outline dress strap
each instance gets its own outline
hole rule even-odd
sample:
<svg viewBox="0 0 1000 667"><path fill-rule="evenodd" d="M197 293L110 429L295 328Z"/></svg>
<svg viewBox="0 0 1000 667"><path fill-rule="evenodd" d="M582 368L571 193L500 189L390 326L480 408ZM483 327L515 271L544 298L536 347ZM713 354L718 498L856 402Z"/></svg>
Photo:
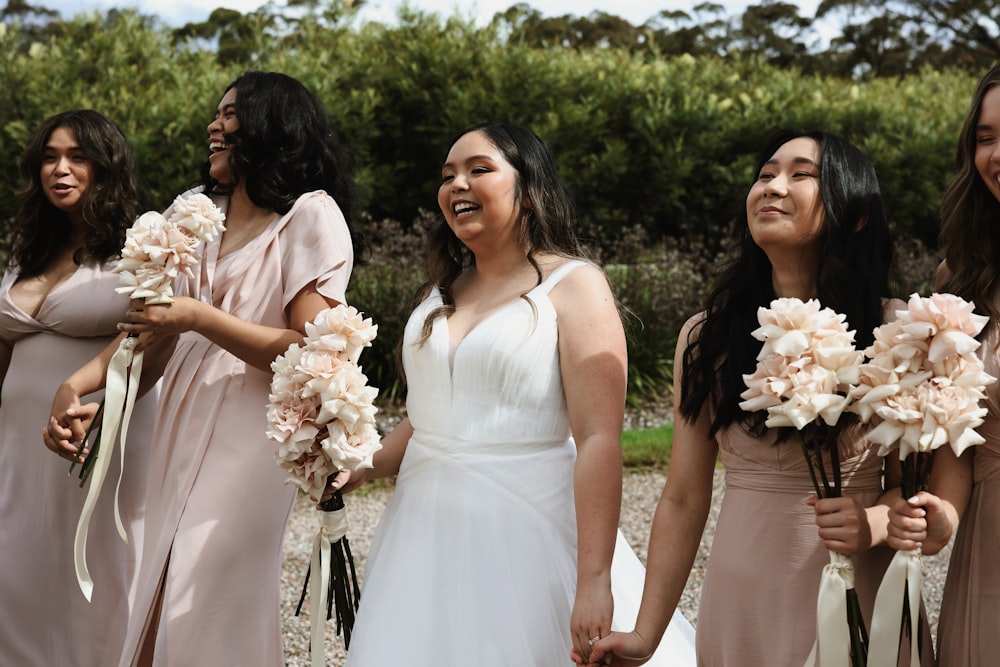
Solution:
<svg viewBox="0 0 1000 667"><path fill-rule="evenodd" d="M576 259L572 259L567 261L554 270L549 276L532 291L547 295L560 281L573 270L578 267L590 263L584 260Z"/></svg>

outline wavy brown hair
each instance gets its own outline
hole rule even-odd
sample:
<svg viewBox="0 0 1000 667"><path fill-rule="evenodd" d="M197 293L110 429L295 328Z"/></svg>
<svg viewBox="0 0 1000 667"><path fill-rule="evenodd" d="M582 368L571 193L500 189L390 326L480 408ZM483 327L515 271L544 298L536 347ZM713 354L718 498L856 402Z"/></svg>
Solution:
<svg viewBox="0 0 1000 667"><path fill-rule="evenodd" d="M46 146L53 132L60 127L71 130L91 167L91 182L83 195L81 212L86 228L83 244L73 255L77 265L89 260L102 262L118 256L124 243L126 231L137 217L149 207L147 193L138 175L134 154L123 132L111 119L96 110L70 110L53 116L44 121L26 147L20 162L20 171L24 184L17 192L18 207L14 217L9 247L10 264L17 267L21 276L28 277L41 274L73 235L68 215L54 206L45 196L41 181L41 167Z"/></svg>
<svg viewBox="0 0 1000 667"><path fill-rule="evenodd" d="M955 161L955 172L942 197L940 206L941 226L939 240L943 248L947 270L941 273L937 289L955 294L973 302L979 311L988 314L991 320L1000 320L1000 310L993 302L1000 275L1000 202L988 189L976 169L975 160L977 127L984 98L989 91L1000 84L1000 65L996 65L983 76L975 91L958 139Z"/></svg>

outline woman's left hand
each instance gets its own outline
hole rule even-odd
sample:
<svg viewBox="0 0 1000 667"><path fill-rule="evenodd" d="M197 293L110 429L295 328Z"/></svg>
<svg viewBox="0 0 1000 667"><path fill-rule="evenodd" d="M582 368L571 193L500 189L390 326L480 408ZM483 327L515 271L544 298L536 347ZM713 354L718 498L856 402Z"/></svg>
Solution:
<svg viewBox="0 0 1000 667"><path fill-rule="evenodd" d="M587 582L578 583L575 601L571 618L571 634L573 641L573 651L585 661L589 661L593 643L610 634L613 609L613 601L610 585L610 576L606 577L596 577Z"/></svg>
<svg viewBox="0 0 1000 667"><path fill-rule="evenodd" d="M198 301L187 297L176 297L172 303L147 305L142 299L131 299L130 308L125 317L126 321L118 324L118 330L127 333L151 333L159 335L176 335L194 329L197 318L197 309L202 303Z"/></svg>
<svg viewBox="0 0 1000 667"><path fill-rule="evenodd" d="M873 542L866 509L857 498L850 496L819 499L812 495L806 502L813 507L819 536L828 550L846 555L854 555L868 550Z"/></svg>

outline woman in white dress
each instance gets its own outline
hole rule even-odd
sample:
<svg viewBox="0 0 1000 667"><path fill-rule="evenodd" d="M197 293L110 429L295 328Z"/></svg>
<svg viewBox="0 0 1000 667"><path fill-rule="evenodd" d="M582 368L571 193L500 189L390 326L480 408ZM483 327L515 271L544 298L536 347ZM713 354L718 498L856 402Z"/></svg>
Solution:
<svg viewBox="0 0 1000 667"><path fill-rule="evenodd" d="M616 533L621 503L622 467L620 444L627 376L626 341L613 294L601 269L584 260L573 230L573 207L545 143L528 130L495 122L468 129L454 141L442 168L438 202L445 219L431 235L427 264L429 280L405 329L401 355L408 384L408 418L386 437L372 469L345 485L349 490L365 479L398 475L394 496L381 520L366 563L365 588L347 662L352 667L398 664L459 667L572 665L571 652L586 659L594 642L611 632L614 617L630 612L619 591L628 577L637 591L644 575L635 557ZM678 615L677 650L668 664L693 664L692 629Z"/></svg>

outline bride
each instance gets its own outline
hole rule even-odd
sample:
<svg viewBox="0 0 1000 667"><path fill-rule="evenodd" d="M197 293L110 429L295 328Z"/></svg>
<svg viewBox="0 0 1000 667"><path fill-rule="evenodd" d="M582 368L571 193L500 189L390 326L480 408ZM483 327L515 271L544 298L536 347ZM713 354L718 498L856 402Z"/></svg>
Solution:
<svg viewBox="0 0 1000 667"><path fill-rule="evenodd" d="M347 660L350 667L402 664L435 666L572 665L571 653L587 658L595 641L634 622L645 570L617 531L622 493L621 435L627 376L626 340L614 297L602 271L584 258L573 230L573 209L547 146L532 131L492 122L465 130L452 144L442 169L438 200L445 221L432 233L427 261L429 280L405 329L401 355L408 386L407 417L385 440L372 469L350 480L345 472L332 485L350 490L369 478L397 475L396 489L376 532L366 566L365 589ZM653 664L694 665L693 629L677 614Z"/></svg>

